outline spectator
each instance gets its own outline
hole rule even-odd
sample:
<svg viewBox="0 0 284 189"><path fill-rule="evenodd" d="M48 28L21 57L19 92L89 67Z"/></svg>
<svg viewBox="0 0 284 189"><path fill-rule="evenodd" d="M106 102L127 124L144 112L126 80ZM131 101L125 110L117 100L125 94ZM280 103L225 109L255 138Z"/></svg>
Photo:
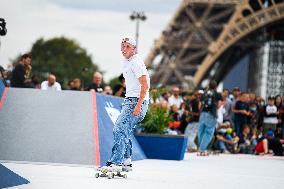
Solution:
<svg viewBox="0 0 284 189"><path fill-rule="evenodd" d="M217 140L217 149L221 151L221 153L235 153L237 152L237 148L239 140L239 138L230 126L229 122L227 122L228 124L228 128L226 129L222 128L218 130L218 132L216 136Z"/></svg>
<svg viewBox="0 0 284 189"><path fill-rule="evenodd" d="M177 132L177 129L180 125L180 116L178 111L179 111L178 107L174 104L170 107L170 115L172 116L172 120L174 121L169 122L169 128L173 130L176 130Z"/></svg>
<svg viewBox="0 0 284 189"><path fill-rule="evenodd" d="M228 89L224 89L222 93L222 98L223 104L225 111L223 117L224 122L226 121L230 121L228 122L232 123L232 102L230 98L229 97L229 91Z"/></svg>
<svg viewBox="0 0 284 189"><path fill-rule="evenodd" d="M90 84L88 88L87 86L87 90L89 90L87 91L94 90L99 93L102 93L105 86L102 81L103 81L103 78L101 73L99 72L95 72L93 76L93 80L91 86Z"/></svg>
<svg viewBox="0 0 284 189"><path fill-rule="evenodd" d="M234 126L235 120L235 113L236 115L235 108L236 102L238 101L241 94L240 88L238 87L234 87L233 91L232 92L232 97L231 102L232 100L232 107L231 105L232 109L232 116L233 126L235 129L235 124Z"/></svg>
<svg viewBox="0 0 284 189"><path fill-rule="evenodd" d="M112 95L113 93L113 92L110 86L105 86L104 89L103 94L106 95Z"/></svg>
<svg viewBox="0 0 284 189"><path fill-rule="evenodd" d="M277 128L278 132L277 134L279 137L283 139L284 135L284 107L282 101L282 97L279 95L278 94L275 98L275 104L277 108L277 110L279 113L277 119L278 117L278 121Z"/></svg>
<svg viewBox="0 0 284 189"><path fill-rule="evenodd" d="M160 102L163 101L167 101L168 103L169 98L171 95L172 94L168 91L163 91L165 92L162 92L161 96L160 96L158 101Z"/></svg>
<svg viewBox="0 0 284 189"><path fill-rule="evenodd" d="M68 83L68 89L71 90L74 88L74 80L69 80Z"/></svg>
<svg viewBox="0 0 284 189"><path fill-rule="evenodd" d="M243 130L239 138L239 145L240 153L247 154L253 154L254 152L255 147L257 143L257 138L256 134L251 134L250 129L251 128L247 125L246 124L243 128Z"/></svg>
<svg viewBox="0 0 284 189"><path fill-rule="evenodd" d="M113 94L114 96L125 97L126 92L125 79L123 76L123 74L121 74L118 79L119 79L120 83L120 84L115 85L113 89Z"/></svg>
<svg viewBox="0 0 284 189"><path fill-rule="evenodd" d="M15 67L12 72L11 85L11 87L24 88L29 88L29 82L26 76L26 68L30 68L28 69L30 72L31 68L31 63L32 59L31 55L27 54L25 54L21 56L20 61Z"/></svg>
<svg viewBox="0 0 284 189"><path fill-rule="evenodd" d="M178 128L180 134L185 134L185 130L188 125L189 121L190 121L191 117L189 114L189 111L185 109L180 116L180 126Z"/></svg>
<svg viewBox="0 0 284 189"><path fill-rule="evenodd" d="M256 100L256 95L254 93L250 93L249 96L250 100L248 104L249 104L249 110L251 114L250 118L249 116L248 124L252 127L254 128L258 126L260 114L259 113L259 109L258 102Z"/></svg>
<svg viewBox="0 0 284 189"><path fill-rule="evenodd" d="M232 91L233 98L232 103L233 106L235 106L235 104L238 100L238 99L240 96L241 95L241 91L239 87L234 87L234 89Z"/></svg>
<svg viewBox="0 0 284 189"><path fill-rule="evenodd" d="M162 100L162 102L161 100L159 104L162 109L168 110L168 105L169 107L168 101L164 100Z"/></svg>
<svg viewBox="0 0 284 189"><path fill-rule="evenodd" d="M182 102L179 108L178 112L180 117L183 115L186 109L186 105L185 102Z"/></svg>
<svg viewBox="0 0 284 189"><path fill-rule="evenodd" d="M178 111L179 115L179 120L180 124L178 128L177 129L179 134L184 134L186 128L190 120L189 110L188 109L185 103L186 102L183 102L180 107Z"/></svg>
<svg viewBox="0 0 284 189"><path fill-rule="evenodd" d="M277 138L274 136L274 132L272 130L268 130L266 134L266 138L262 138L258 144L256 145L255 152L258 155L264 155L269 153L273 153L273 155L278 156L283 156L283 149L282 145L284 144L284 140L281 140Z"/></svg>
<svg viewBox="0 0 284 189"><path fill-rule="evenodd" d="M209 87L202 96L202 111L200 115L199 124L198 137L199 151L198 155L205 156L209 155L207 151L208 144L209 144L212 139L214 133L215 127L217 123L216 118L217 117L216 113L217 109L221 104L222 96L216 91L217 85L216 81L212 81L209 83Z"/></svg>
<svg viewBox="0 0 284 189"><path fill-rule="evenodd" d="M275 105L275 101L274 97L268 97L268 103L264 108L264 117L263 124L264 122L263 128L263 132L265 133L269 130L271 130L275 132L277 123L278 123L278 119L277 118L279 114L278 110L277 112L277 107Z"/></svg>
<svg viewBox="0 0 284 189"><path fill-rule="evenodd" d="M73 87L70 89L73 90L82 91L81 82L82 81L78 78L75 78L73 81Z"/></svg>
<svg viewBox="0 0 284 189"><path fill-rule="evenodd" d="M41 89L41 85L38 77L34 75L31 77L31 87L37 89Z"/></svg>
<svg viewBox="0 0 284 189"><path fill-rule="evenodd" d="M0 81L1 81L3 82L5 86L10 87L11 83L10 82L10 77L9 77L11 74L11 72L7 71L0 65Z"/></svg>
<svg viewBox="0 0 284 189"><path fill-rule="evenodd" d="M218 126L219 125L223 124L224 119L224 115L226 111L224 107L224 103L225 102L221 101L221 105L217 108L217 122L216 129Z"/></svg>
<svg viewBox="0 0 284 189"><path fill-rule="evenodd" d="M248 124L248 118L251 114L249 111L249 107L248 103L249 99L249 95L247 93L243 92L240 96L239 100L236 103L234 110L235 114L234 119L234 124L235 130L238 136L240 136L241 132L243 129L243 125Z"/></svg>
<svg viewBox="0 0 284 189"><path fill-rule="evenodd" d="M170 96L168 100L170 106L175 105L178 107L180 107L180 106L183 101L182 97L179 95L180 91L181 90L177 87L174 87L172 91L173 91L173 95Z"/></svg>
<svg viewBox="0 0 284 189"><path fill-rule="evenodd" d="M189 151L197 151L197 146L195 142L194 142L197 135L198 134L199 118L200 112L199 114L201 107L201 103L200 98L201 96L204 92L201 90L200 90L196 92L190 100L189 109L190 109L189 114L191 117L190 121L189 119L189 123L187 126L185 130L185 136L188 136L187 149Z"/></svg>
<svg viewBox="0 0 284 189"><path fill-rule="evenodd" d="M259 118L258 116L258 121L257 125L258 129L262 129L264 116L264 110L265 102L263 98L259 96L256 97L256 101L258 108L258 114Z"/></svg>
<svg viewBox="0 0 284 189"><path fill-rule="evenodd" d="M61 91L61 85L57 82L56 81L56 76L52 74L49 74L48 79L47 77L47 81L43 81L41 84L41 90L50 90Z"/></svg>

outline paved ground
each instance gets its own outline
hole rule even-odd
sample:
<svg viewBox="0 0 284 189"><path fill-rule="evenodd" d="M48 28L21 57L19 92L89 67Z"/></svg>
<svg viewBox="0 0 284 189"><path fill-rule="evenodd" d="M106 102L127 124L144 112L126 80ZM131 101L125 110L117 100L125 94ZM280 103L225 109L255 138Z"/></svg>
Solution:
<svg viewBox="0 0 284 189"><path fill-rule="evenodd" d="M18 186L12 188L19 189L54 189L61 188L75 189L113 188L133 189L144 188L154 188L158 189L171 188L185 188L197 189L201 188L220 189L232 189L236 188L241 189L245 188L252 189L252 188L263 189L283 188L284 184L284 158L267 156L235 155L217 155L206 157L199 157L194 154L186 154L185 160L181 161L145 160L134 162L134 171L128 174L128 179L118 178L113 179L101 178L98 179L94 178L94 168L86 166L54 165L35 164L8 162L4 162L3 165L29 180L31 184Z"/></svg>

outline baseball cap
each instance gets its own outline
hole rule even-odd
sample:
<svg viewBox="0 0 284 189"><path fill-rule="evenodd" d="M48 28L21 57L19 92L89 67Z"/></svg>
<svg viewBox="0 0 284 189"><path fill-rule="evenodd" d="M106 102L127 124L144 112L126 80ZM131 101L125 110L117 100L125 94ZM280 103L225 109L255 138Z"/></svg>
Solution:
<svg viewBox="0 0 284 189"><path fill-rule="evenodd" d="M274 137L274 132L272 130L268 130L266 134L268 137Z"/></svg>
<svg viewBox="0 0 284 189"><path fill-rule="evenodd" d="M123 38L122 43L126 42L134 46L136 46L136 41L133 37L129 36L127 36Z"/></svg>

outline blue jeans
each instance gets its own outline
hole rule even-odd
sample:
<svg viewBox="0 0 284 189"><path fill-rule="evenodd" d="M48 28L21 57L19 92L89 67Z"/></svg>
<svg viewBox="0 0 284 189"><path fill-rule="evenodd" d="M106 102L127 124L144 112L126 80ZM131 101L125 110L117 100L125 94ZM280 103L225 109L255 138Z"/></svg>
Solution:
<svg viewBox="0 0 284 189"><path fill-rule="evenodd" d="M202 112L200 116L199 123L198 137L199 149L202 152L206 151L208 146L211 141L214 134L216 124L217 124L216 118L211 114L207 112Z"/></svg>
<svg viewBox="0 0 284 189"><path fill-rule="evenodd" d="M237 119L235 116L234 123L234 127L236 128L234 128L236 132L237 136L240 136L242 132L243 128L244 125L247 124L247 120L242 119L237 117Z"/></svg>
<svg viewBox="0 0 284 189"><path fill-rule="evenodd" d="M224 141L218 140L217 143L218 146L217 146L219 150L228 150ZM228 134L225 136L225 139L230 141L233 140L232 136Z"/></svg>
<svg viewBox="0 0 284 189"><path fill-rule="evenodd" d="M192 122L188 124L185 130L185 131L184 135L188 137L187 148L190 149L195 149L196 151L197 147L194 141L198 133L198 126L199 126L198 122Z"/></svg>
<svg viewBox="0 0 284 189"><path fill-rule="evenodd" d="M141 108L140 113L137 117L133 115L133 111L138 101L138 98L125 98L123 105L122 103L122 108L121 113L116 121L115 125L113 129L114 143L112 150L111 158L110 158L109 162L116 164L122 164L124 159L130 158L132 154L132 143L130 138L133 133L133 131L137 124L143 120L145 116L148 109L148 107L149 101L144 100Z"/></svg>

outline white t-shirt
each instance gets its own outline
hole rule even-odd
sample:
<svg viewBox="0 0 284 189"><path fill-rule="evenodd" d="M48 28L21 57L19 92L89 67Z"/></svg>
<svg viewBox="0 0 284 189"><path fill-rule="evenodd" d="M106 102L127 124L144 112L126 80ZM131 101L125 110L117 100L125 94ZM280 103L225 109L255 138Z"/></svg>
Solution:
<svg viewBox="0 0 284 189"><path fill-rule="evenodd" d="M169 106L176 105L179 109L180 107L180 106L183 101L183 100L179 95L177 99L173 94L172 96L170 96L168 100L169 104Z"/></svg>
<svg viewBox="0 0 284 189"><path fill-rule="evenodd" d="M48 86L48 81L43 81L41 84L41 90L52 90L61 91L61 85L57 82L55 82L52 86Z"/></svg>
<svg viewBox="0 0 284 189"><path fill-rule="evenodd" d="M148 86L150 89L150 78L147 70L145 65L143 61L138 54L134 54L130 59L125 59L123 63L124 63L123 71L123 75L125 79L126 89L126 97L140 97L141 86L139 80L137 79L144 75L146 75ZM144 99L145 100L149 100L149 88Z"/></svg>
<svg viewBox="0 0 284 189"><path fill-rule="evenodd" d="M226 111L223 105L221 106L217 109L217 123L222 124L223 123L224 115L226 112Z"/></svg>
<svg viewBox="0 0 284 189"><path fill-rule="evenodd" d="M264 117L264 121L263 121L264 123L273 124L277 124L278 122L277 116L273 116L275 117ZM266 108L266 110L265 110L267 114L275 114L277 112L277 108L274 104L273 106L267 105Z"/></svg>

